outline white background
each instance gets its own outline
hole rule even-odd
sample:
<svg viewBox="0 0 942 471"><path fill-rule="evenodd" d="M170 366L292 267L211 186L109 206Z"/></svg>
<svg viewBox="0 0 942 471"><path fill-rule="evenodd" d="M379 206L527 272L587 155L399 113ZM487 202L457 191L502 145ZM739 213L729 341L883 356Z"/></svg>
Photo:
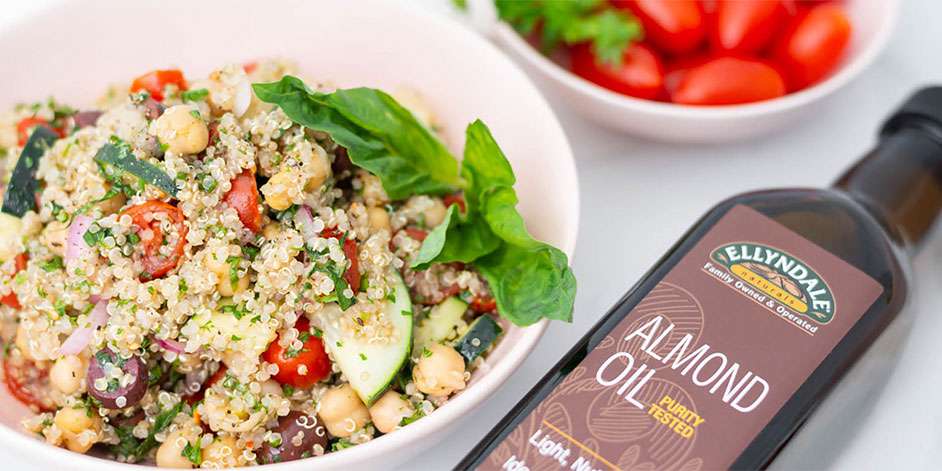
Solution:
<svg viewBox="0 0 942 471"><path fill-rule="evenodd" d="M441 443L409 465L407 469L450 469L606 311L706 209L722 199L742 191L781 186L825 186L873 144L880 121L918 85L942 82L942 2L935 0L909 0L904 3L900 22L886 52L857 80L824 104L809 118L777 134L749 142L720 146L678 146L642 141L599 129L570 111L557 97L548 96L565 128L577 158L582 198L580 236L573 263L580 286L574 324L555 323L516 374L480 409L462 421ZM942 357L937 339L942 335L942 275L938 272L942 255L942 236L931 239L914 263L915 290L907 310L829 397L773 464L772 469L939 469L942 457ZM54 8L54 0L15 2L0 0L0 29L43 8ZM4 470L37 470L0 450ZM449 14L445 0L425 0L415 5ZM0 68L12 67L13 58L5 58Z"/></svg>

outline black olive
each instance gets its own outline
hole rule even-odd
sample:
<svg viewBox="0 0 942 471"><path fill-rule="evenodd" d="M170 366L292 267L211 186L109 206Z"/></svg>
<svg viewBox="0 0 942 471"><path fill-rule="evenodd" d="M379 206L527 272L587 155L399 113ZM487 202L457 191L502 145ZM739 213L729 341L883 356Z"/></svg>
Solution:
<svg viewBox="0 0 942 471"><path fill-rule="evenodd" d="M327 432L322 423L314 416L298 411L292 411L287 415L280 418L277 426L272 431L280 434L282 442L275 447L267 440L259 450L257 454L259 464L268 464L295 460L312 456L314 445L319 445L326 451L328 444Z"/></svg>
<svg viewBox="0 0 942 471"><path fill-rule="evenodd" d="M145 364L137 355L127 359L123 359L109 349L105 348L97 352L92 358L89 365L86 380L88 393L105 407L111 409L120 409L136 405L145 394L147 387L147 373ZM120 385L123 380L117 378L109 379L104 390L100 390L94 386L97 379L105 377L105 371L115 367L121 368L122 376L129 373L133 379L125 386ZM119 398L123 399L120 405Z"/></svg>

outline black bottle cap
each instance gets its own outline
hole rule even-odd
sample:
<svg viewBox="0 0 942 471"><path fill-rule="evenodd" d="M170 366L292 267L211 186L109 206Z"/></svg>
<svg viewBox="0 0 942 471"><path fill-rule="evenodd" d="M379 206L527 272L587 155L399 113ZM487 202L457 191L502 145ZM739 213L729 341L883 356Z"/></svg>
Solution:
<svg viewBox="0 0 942 471"><path fill-rule="evenodd" d="M933 86L920 89L912 94L884 124L881 130L882 135L890 134L905 126L913 126L921 128L928 132L936 139L942 141L942 86Z"/></svg>

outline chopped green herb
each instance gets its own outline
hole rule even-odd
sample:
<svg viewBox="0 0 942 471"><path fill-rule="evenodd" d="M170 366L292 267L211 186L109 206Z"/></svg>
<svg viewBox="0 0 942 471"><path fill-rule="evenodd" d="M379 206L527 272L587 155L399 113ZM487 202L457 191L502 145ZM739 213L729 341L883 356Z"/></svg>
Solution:
<svg viewBox="0 0 942 471"><path fill-rule="evenodd" d="M53 258L45 262L41 265L41 269L46 272L50 272L62 269L64 268L63 258L55 255Z"/></svg>
<svg viewBox="0 0 942 471"><path fill-rule="evenodd" d="M209 92L206 88L201 88L197 89L187 90L181 93L181 100L184 102L195 102L204 100L208 96Z"/></svg>
<svg viewBox="0 0 942 471"><path fill-rule="evenodd" d="M195 447L188 442L187 443L184 448L181 452L181 456L185 457L196 466L200 466L202 462L202 451L198 443Z"/></svg>

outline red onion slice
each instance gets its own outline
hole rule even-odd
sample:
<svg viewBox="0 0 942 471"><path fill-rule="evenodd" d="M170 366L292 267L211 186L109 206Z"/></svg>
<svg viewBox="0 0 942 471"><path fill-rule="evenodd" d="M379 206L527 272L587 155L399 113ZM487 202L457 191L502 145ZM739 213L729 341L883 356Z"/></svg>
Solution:
<svg viewBox="0 0 942 471"><path fill-rule="evenodd" d="M316 230L313 216L309 207L303 204L297 211L295 215L295 221L305 242L309 247L313 247L315 241L319 236L319 231Z"/></svg>
<svg viewBox="0 0 942 471"><path fill-rule="evenodd" d="M107 309L109 299L104 299L97 302L88 319L90 324L88 327L82 327L75 329L72 333L59 348L60 355L75 355L82 351L89 343L95 331L107 322L109 315Z"/></svg>
<svg viewBox="0 0 942 471"><path fill-rule="evenodd" d="M67 239L67 244L65 256L65 263L68 264L77 260L88 260L94 253L92 248L88 246L84 239L84 235L90 226L94 221L91 217L84 215L76 215L73 219L72 223L69 228Z"/></svg>
<svg viewBox="0 0 942 471"><path fill-rule="evenodd" d="M170 339L165 339L155 338L156 342L164 349L171 352L179 354L183 353L185 348L184 344L178 341Z"/></svg>

